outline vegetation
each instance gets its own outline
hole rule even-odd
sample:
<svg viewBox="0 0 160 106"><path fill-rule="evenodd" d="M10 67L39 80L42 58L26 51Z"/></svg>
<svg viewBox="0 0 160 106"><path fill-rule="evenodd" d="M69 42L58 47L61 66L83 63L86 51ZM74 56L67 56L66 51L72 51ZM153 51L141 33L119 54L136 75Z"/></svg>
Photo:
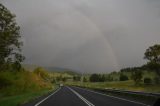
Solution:
<svg viewBox="0 0 160 106"><path fill-rule="evenodd" d="M160 45L159 44L155 44L157 45L152 46L147 49L145 53L145 57L144 58L150 61L148 63L147 65L148 67L156 72L159 77L160 77Z"/></svg>
<svg viewBox="0 0 160 106"><path fill-rule="evenodd" d="M136 85L136 87L133 80L129 80L127 81L120 81L104 82L82 82L84 83L78 82L67 82L64 84L69 85L81 86L84 87L91 88L106 89L116 89L125 90L138 91L149 92L153 92L155 93L160 92L160 85L156 85L152 84L154 85L150 85L144 84L142 81L140 85Z"/></svg>
<svg viewBox="0 0 160 106"><path fill-rule="evenodd" d="M99 74L93 74L91 75L89 80L91 81L89 82L104 82L105 80L105 75Z"/></svg>
<svg viewBox="0 0 160 106"><path fill-rule="evenodd" d="M142 80L143 75L142 77L142 71L138 70L134 70L136 71L133 71L131 77L135 83L135 85L141 84L140 83Z"/></svg>
<svg viewBox="0 0 160 106"><path fill-rule="evenodd" d="M81 76L73 76L73 81L80 81L81 80Z"/></svg>
<svg viewBox="0 0 160 106"><path fill-rule="evenodd" d="M125 81L130 80L127 78L129 77L123 74L120 74L120 76L119 80L121 81Z"/></svg>
<svg viewBox="0 0 160 106"><path fill-rule="evenodd" d="M152 84L152 79L150 78L144 78L144 84Z"/></svg>
<svg viewBox="0 0 160 106"><path fill-rule="evenodd" d="M1 96L0 101L0 106L18 106L33 100L36 98L49 93L50 92L54 90L48 89L41 89L43 90L39 90L35 92L36 91L32 92L25 92L22 94L14 95L10 96L6 96L2 98ZM56 89L55 87L54 89Z"/></svg>
<svg viewBox="0 0 160 106"><path fill-rule="evenodd" d="M24 59L24 57L20 54L21 50L22 42L20 40L21 37L19 31L20 27L17 24L15 20L15 15L10 12L6 7L1 4L0 5L0 71L8 69L9 67L13 67L9 69L13 70L15 69L20 71L21 67L20 61L21 63Z"/></svg>
<svg viewBox="0 0 160 106"><path fill-rule="evenodd" d="M22 42L20 40L21 37L19 31L20 27L17 24L15 20L15 15L10 12L6 7L1 4L0 5L0 106L15 106L22 103L41 95L47 92L49 92L49 90L53 89L53 84L51 84L51 77L50 77L48 72L41 68L36 68L33 72L27 71L26 70L22 68L21 62L24 60L24 56L22 56L21 51Z"/></svg>

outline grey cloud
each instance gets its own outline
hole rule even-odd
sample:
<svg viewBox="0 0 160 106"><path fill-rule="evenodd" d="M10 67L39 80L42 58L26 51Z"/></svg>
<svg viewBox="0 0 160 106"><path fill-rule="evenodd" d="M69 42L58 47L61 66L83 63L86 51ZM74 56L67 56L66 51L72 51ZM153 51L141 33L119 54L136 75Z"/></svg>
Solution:
<svg viewBox="0 0 160 106"><path fill-rule="evenodd" d="M4 5L17 15L17 21L21 28L21 33L23 37L24 44L23 51L26 58L25 63L32 64L47 66L55 66L69 68L77 70L81 70L83 72L108 72L118 70L121 68L131 66L139 66L145 63L143 59L143 54L145 50L150 46L156 43L160 43L160 1L158 0L114 0L99 0L101 1L93 0L15 0L17 1L9 0L1 0Z"/></svg>

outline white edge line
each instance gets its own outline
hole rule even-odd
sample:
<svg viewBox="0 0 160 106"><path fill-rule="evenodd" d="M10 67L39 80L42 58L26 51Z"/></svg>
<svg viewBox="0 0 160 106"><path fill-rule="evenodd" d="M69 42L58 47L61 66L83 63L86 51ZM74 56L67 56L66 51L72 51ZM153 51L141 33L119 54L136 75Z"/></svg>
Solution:
<svg viewBox="0 0 160 106"><path fill-rule="evenodd" d="M122 98L117 97L108 95L106 94L101 93L90 90L87 89L74 86L74 87L85 90L91 92L105 96L106 96L118 99L125 101L126 101L134 103L139 104L146 106L152 106L150 105L149 105L139 102L129 100Z"/></svg>
<svg viewBox="0 0 160 106"><path fill-rule="evenodd" d="M96 106L94 105L82 96L74 90L69 87L67 88L69 89L75 94L83 101L89 106Z"/></svg>
<svg viewBox="0 0 160 106"><path fill-rule="evenodd" d="M61 89L61 87L55 91L50 95L45 98L33 106L38 106L39 105L50 97L56 93Z"/></svg>

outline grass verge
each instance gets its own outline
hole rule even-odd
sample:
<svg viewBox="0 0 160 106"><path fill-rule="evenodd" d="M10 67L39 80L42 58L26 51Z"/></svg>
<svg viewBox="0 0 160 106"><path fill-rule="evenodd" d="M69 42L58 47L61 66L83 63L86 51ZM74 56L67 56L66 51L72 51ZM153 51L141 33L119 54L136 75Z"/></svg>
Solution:
<svg viewBox="0 0 160 106"><path fill-rule="evenodd" d="M2 98L1 96L0 101L0 106L19 106L23 104L33 100L39 97L49 93L49 92L53 92L52 91L57 89L57 87L53 87L55 88L51 90L52 89L47 89L41 90L34 92L28 92L18 95L4 97Z"/></svg>
<svg viewBox="0 0 160 106"><path fill-rule="evenodd" d="M105 94L118 97L123 98L129 100L140 102L146 104L151 105L156 101L158 97L150 96L140 95L134 94L130 94L122 92L119 92L109 91L104 88L109 88L123 90L137 91L150 92L160 92L160 86L158 85L144 85L144 84L136 86L134 85L133 81L117 81L115 82L98 82L94 83L88 82L83 83L81 82L67 82L66 85L75 86L76 86L89 89L104 93Z"/></svg>

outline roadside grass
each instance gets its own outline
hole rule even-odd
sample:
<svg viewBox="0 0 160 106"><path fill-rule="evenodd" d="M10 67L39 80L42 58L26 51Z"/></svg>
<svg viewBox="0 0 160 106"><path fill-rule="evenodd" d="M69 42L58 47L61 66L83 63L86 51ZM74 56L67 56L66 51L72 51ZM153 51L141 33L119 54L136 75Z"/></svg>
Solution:
<svg viewBox="0 0 160 106"><path fill-rule="evenodd" d="M95 88L104 89L109 88L114 89L127 90L136 91L151 92L156 92L154 93L160 92L160 85L146 85L142 83L142 84L136 86L132 80L128 80L130 81L121 81L105 82L98 82L94 83L88 82L82 82L84 83L80 82L67 82L64 84L69 85L81 86L89 88Z"/></svg>
<svg viewBox="0 0 160 106"><path fill-rule="evenodd" d="M50 83L49 81L45 80L40 76L32 72L27 71L17 72L11 72L7 71L5 72L0 72L0 106L17 106L25 103L34 99L50 92L56 89L56 86Z"/></svg>
<svg viewBox="0 0 160 106"><path fill-rule="evenodd" d="M36 99L36 98L48 93L52 91L49 89L45 89L43 90L42 90L34 92L28 92L21 94L12 96L2 97L0 99L0 106L16 106L21 105L30 101Z"/></svg>

